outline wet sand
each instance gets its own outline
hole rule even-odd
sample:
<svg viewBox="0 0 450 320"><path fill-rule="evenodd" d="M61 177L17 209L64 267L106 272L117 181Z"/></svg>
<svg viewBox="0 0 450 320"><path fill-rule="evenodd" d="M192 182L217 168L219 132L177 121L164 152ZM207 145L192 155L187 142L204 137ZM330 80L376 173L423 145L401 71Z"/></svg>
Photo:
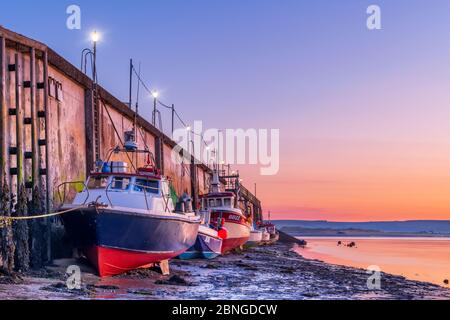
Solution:
<svg viewBox="0 0 450 320"><path fill-rule="evenodd" d="M200 260L183 261L171 260L171 276L164 276L153 270L141 270L110 278L101 279L93 274L91 268L79 260L64 260L38 273L30 274L11 283L10 279L0 277L0 299L153 299L178 299L191 300L214 299L234 300L243 299L280 299L289 300L324 299L450 299L450 290L433 284L408 280L403 277L383 274L381 280L381 290L368 290L367 285L368 275L365 270L328 264L315 260L304 259L292 250L295 245L283 243L254 248L241 253L233 253L210 261ZM82 290L68 290L65 284L66 280L65 270L69 264L78 264L82 270Z"/></svg>

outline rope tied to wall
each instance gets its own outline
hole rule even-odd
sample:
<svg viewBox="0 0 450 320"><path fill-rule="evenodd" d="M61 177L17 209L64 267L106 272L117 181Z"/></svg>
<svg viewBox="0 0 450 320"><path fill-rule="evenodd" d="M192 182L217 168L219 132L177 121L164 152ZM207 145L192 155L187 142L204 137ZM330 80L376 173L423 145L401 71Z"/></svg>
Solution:
<svg viewBox="0 0 450 320"><path fill-rule="evenodd" d="M11 227L13 222L16 221L30 220L47 218L52 217L58 216L76 211L82 208L86 208L88 206L83 205L81 206L75 207L71 209L61 211L53 213L48 214L44 214L29 216L18 216L20 217L14 216L0 216L0 229L6 228L7 227Z"/></svg>

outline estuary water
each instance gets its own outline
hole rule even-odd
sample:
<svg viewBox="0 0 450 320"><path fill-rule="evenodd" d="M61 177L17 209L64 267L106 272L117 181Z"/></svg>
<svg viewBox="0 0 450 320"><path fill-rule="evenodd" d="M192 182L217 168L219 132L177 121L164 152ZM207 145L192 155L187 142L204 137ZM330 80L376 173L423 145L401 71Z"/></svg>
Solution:
<svg viewBox="0 0 450 320"><path fill-rule="evenodd" d="M366 269L370 266L377 266L384 272L403 276L409 279L423 281L437 284L441 286L450 287L444 283L445 278L450 280L450 238L372 238L306 237L305 239L308 243L305 248L300 248L294 249L305 258L321 260L327 263L349 266ZM354 247L346 246L353 242L356 244ZM341 241L340 245L337 243Z"/></svg>

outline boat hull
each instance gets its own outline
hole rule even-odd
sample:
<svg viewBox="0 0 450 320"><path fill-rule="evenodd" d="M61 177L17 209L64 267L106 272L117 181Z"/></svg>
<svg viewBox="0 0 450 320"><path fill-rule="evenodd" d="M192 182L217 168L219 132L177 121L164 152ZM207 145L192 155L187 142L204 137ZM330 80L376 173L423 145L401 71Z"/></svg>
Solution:
<svg viewBox="0 0 450 320"><path fill-rule="evenodd" d="M262 241L263 232L256 230L252 230L250 234L249 240L247 241L245 245L249 247L258 246Z"/></svg>
<svg viewBox="0 0 450 320"><path fill-rule="evenodd" d="M195 244L186 251L180 255L179 254L179 258L184 260L193 259L213 259L221 254L222 244L222 239L218 237L215 237L199 232Z"/></svg>
<svg viewBox="0 0 450 320"><path fill-rule="evenodd" d="M99 209L97 214L96 208L86 208L63 216L63 222L66 229L75 246L81 250L102 277L115 275L173 258L184 252L195 243L198 232L199 220L192 220L170 216L163 216L131 213L109 209Z"/></svg>
<svg viewBox="0 0 450 320"><path fill-rule="evenodd" d="M242 246L249 240L251 227L246 218L243 216L233 212L219 211L212 211L211 214L211 223L216 226L218 219L224 219L223 226L227 231L227 238L223 240L222 247L222 254Z"/></svg>

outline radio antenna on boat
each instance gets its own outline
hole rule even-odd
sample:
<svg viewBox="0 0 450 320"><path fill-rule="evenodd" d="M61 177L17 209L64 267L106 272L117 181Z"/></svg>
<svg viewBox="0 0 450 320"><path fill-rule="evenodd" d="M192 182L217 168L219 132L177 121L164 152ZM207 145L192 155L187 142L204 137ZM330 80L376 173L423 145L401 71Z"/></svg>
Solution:
<svg viewBox="0 0 450 320"><path fill-rule="evenodd" d="M137 92L137 96L134 116L133 127L131 131L125 132L125 141L124 145L125 149L129 152L136 152L138 148L137 141L137 124L138 110L139 96L139 92L140 88L138 82ZM132 110L132 97L133 91L132 93L133 81L133 74L134 68L132 59L130 59L130 75L129 98L129 106ZM137 154L135 157L136 165L137 163ZM139 69L140 71L140 66Z"/></svg>

